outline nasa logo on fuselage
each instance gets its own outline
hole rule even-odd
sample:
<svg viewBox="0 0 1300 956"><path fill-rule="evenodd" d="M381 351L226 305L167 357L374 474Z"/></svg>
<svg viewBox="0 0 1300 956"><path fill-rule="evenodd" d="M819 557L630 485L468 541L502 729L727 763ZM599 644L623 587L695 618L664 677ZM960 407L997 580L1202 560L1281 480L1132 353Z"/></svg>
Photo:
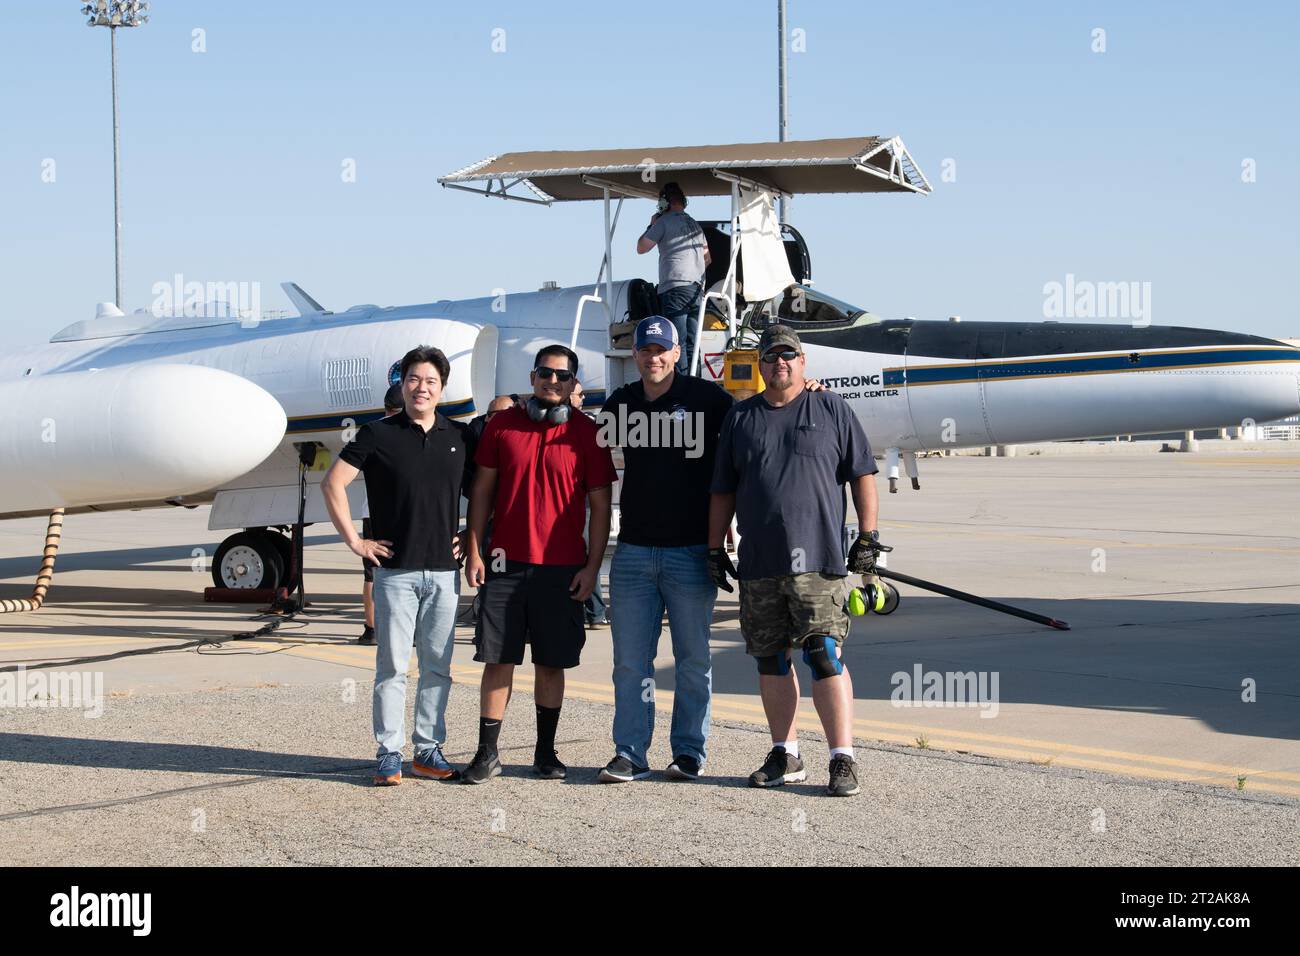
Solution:
<svg viewBox="0 0 1300 956"><path fill-rule="evenodd" d="M833 389L855 388L873 386L878 386L882 383L880 374L837 377L829 377L821 379L822 383L827 387Z"/></svg>
<svg viewBox="0 0 1300 956"><path fill-rule="evenodd" d="M401 380L401 360L393 363L388 372L388 379L390 386L400 384Z"/></svg>
<svg viewBox="0 0 1300 956"><path fill-rule="evenodd" d="M900 392L895 388L879 388L882 380L881 374L872 374L852 376L830 377L821 379L824 386L838 393L847 400L851 399L893 397L897 396ZM856 389L869 389L873 386L877 386L876 390L852 391L844 391Z"/></svg>

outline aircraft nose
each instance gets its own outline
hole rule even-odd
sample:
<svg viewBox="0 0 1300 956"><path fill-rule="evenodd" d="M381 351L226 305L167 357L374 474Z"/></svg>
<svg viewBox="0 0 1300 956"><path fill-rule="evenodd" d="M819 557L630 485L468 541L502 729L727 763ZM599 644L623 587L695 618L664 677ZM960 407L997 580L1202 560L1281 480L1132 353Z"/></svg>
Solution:
<svg viewBox="0 0 1300 956"><path fill-rule="evenodd" d="M274 397L251 381L222 370L198 366L160 365L140 367L124 378L114 403L114 431L124 459L145 463L154 474L166 474L169 481L190 491L212 487L252 470L276 449L287 428L285 411ZM166 401L158 401L156 396L167 396Z"/></svg>
<svg viewBox="0 0 1300 956"><path fill-rule="evenodd" d="M286 430L285 411L271 394L243 377L208 367L176 365L132 365L57 374L0 384L0 457L6 465L6 482L0 486L0 512L152 500L206 491L247 473L275 450Z"/></svg>

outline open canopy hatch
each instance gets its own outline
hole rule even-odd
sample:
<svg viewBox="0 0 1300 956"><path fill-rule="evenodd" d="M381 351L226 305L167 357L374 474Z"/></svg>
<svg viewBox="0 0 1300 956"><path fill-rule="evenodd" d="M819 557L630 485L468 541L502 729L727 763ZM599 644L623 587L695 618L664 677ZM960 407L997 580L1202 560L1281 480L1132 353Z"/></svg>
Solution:
<svg viewBox="0 0 1300 956"><path fill-rule="evenodd" d="M706 307L711 298L726 303L728 321L735 334L738 256L745 255L746 297L759 286L761 295L793 284L773 203L775 197L820 193L930 193L932 187L897 136L653 148L514 152L488 158L437 179L441 186L542 205L568 201L603 200L605 252L592 294L581 296L575 315L571 347L576 346L584 305L599 304L613 322L612 240L624 197L657 199L662 183L676 181L688 196L731 196L730 256L726 275L719 288L707 289L701 299L695 340L700 342ZM688 360L693 372L698 372L699 348ZM602 280L605 285L605 297L598 295ZM611 215L611 196L618 199Z"/></svg>
<svg viewBox="0 0 1300 956"><path fill-rule="evenodd" d="M850 138L723 145L625 149L514 152L488 158L438 179L439 184L499 197L544 203L602 199L607 185L624 194L657 198L656 182L677 181L689 196L729 195L732 185L719 172L731 173L779 194L794 195L805 193L931 192L929 183L899 138L860 137Z"/></svg>

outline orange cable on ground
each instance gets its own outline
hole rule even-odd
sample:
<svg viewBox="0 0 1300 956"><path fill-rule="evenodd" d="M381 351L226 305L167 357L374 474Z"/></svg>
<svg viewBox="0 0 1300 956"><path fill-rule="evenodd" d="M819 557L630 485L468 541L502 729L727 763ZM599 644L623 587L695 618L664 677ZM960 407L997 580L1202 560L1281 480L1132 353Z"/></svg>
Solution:
<svg viewBox="0 0 1300 956"><path fill-rule="evenodd" d="M60 542L65 509L60 507L52 510L47 528L42 561L31 598L15 600L0 600L0 613L9 613L35 611L42 607L53 577L54 565Z"/></svg>

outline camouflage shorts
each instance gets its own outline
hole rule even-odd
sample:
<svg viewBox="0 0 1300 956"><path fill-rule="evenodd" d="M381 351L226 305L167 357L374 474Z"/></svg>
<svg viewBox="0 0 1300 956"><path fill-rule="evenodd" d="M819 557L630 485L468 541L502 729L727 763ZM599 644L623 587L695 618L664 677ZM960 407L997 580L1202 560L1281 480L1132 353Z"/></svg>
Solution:
<svg viewBox="0 0 1300 956"><path fill-rule="evenodd" d="M812 572L740 582L740 623L748 654L757 657L779 654L792 647L800 646L807 635L829 635L840 645L849 632L850 620L845 604L850 591L849 578L819 572Z"/></svg>

